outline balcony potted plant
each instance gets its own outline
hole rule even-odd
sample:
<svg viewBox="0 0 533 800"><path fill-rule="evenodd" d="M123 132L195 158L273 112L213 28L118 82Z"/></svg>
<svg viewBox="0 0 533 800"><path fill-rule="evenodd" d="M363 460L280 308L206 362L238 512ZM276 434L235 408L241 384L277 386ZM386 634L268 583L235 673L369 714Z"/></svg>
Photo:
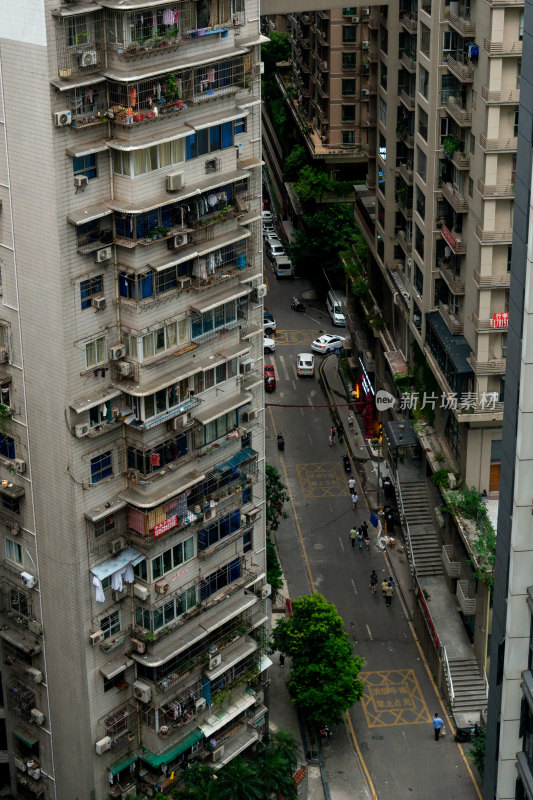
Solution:
<svg viewBox="0 0 533 800"><path fill-rule="evenodd" d="M162 238L168 234L169 230L167 227L160 225L156 225L153 230L154 231L151 232L156 234L157 238Z"/></svg>

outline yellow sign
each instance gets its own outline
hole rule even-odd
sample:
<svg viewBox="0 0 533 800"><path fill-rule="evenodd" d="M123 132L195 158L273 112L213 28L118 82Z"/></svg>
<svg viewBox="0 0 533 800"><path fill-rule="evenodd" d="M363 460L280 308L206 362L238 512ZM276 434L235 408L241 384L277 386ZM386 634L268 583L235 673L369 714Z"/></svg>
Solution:
<svg viewBox="0 0 533 800"><path fill-rule="evenodd" d="M413 670L389 670L360 673L360 678L365 682L365 693L361 700L366 720L369 728L399 725L430 723L432 719L422 694L420 686Z"/></svg>

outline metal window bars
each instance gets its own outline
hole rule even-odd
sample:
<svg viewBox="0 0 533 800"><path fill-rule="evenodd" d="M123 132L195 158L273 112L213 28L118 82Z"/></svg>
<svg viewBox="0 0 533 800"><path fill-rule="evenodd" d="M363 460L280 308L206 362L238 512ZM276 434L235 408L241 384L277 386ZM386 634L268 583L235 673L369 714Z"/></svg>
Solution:
<svg viewBox="0 0 533 800"><path fill-rule="evenodd" d="M36 694L18 680L12 679L7 684L7 701L8 709L26 720L31 720L31 710L36 707Z"/></svg>
<svg viewBox="0 0 533 800"><path fill-rule="evenodd" d="M173 3L155 8L141 9L126 12L107 10L105 18L106 39L109 49L115 51L118 56L125 58L130 58L138 56L157 50L165 50L177 46L181 43L182 35L187 30L196 26L197 18L196 3L189 0L187 2Z"/></svg>
<svg viewBox="0 0 533 800"><path fill-rule="evenodd" d="M101 13L68 16L58 18L56 32L58 71L61 78L67 79L74 75L94 70L103 64L104 58L103 27L103 17Z"/></svg>

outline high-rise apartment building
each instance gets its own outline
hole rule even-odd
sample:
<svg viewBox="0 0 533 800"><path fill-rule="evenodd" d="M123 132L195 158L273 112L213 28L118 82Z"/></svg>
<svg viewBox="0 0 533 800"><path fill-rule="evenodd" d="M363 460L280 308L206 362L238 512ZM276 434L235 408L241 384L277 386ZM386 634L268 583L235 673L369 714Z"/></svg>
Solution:
<svg viewBox="0 0 533 800"><path fill-rule="evenodd" d="M0 18L0 154L1 371L0 500L1 670L9 775L3 762L3 776L19 797L66 800L124 796L136 790L149 795L179 779L179 769L190 757L221 766L260 738L265 722L264 688L268 661L264 651L266 612L262 400L262 322L260 66L259 3L252 0L96 0L6 0Z"/></svg>
<svg viewBox="0 0 533 800"><path fill-rule="evenodd" d="M417 345L433 373L440 392L458 399L441 408L440 396L436 406L435 425L446 440L456 466L466 484L496 495L499 481L507 341L508 305L516 164L519 87L523 30L523 3L506 0L421 3L374 7L370 10L370 67L377 72L377 137L375 159L369 166L369 193L359 196L355 216L368 242L374 265L372 286L392 338L389 350L395 358L376 353L376 383L395 392L394 379L400 360L411 361L413 345Z"/></svg>

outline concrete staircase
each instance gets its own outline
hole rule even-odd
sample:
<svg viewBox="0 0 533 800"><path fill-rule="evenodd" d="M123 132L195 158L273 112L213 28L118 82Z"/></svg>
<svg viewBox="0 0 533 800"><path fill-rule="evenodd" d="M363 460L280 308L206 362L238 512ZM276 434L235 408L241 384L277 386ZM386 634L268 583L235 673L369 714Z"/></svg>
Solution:
<svg viewBox="0 0 533 800"><path fill-rule="evenodd" d="M434 521L430 508L430 502L424 480L418 481L403 481L400 486L403 509L408 526L417 575L421 577L425 576L442 575L443 571L441 553L442 549L435 532ZM409 558L412 555L408 551Z"/></svg>
<svg viewBox="0 0 533 800"><path fill-rule="evenodd" d="M487 696L485 683L479 672L477 661L473 659L450 659L449 664L454 693L453 714L459 713L473 720L479 719L479 712L487 706Z"/></svg>

